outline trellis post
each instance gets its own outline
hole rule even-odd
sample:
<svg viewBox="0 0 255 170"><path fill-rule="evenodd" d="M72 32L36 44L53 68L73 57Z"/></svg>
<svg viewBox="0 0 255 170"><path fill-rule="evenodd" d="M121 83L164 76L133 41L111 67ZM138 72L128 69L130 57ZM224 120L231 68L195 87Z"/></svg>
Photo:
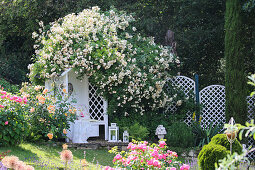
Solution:
<svg viewBox="0 0 255 170"><path fill-rule="evenodd" d="M195 74L195 89L196 103L196 121L198 122L199 121L200 113L200 109L199 104L200 106L199 95L199 78L198 74Z"/></svg>

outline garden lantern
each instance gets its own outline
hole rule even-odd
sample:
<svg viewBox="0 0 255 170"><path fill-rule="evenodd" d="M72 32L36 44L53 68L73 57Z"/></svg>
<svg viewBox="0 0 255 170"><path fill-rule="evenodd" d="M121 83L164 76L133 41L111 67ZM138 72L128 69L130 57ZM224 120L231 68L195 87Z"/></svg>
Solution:
<svg viewBox="0 0 255 170"><path fill-rule="evenodd" d="M155 136L156 135L157 135L159 139L163 139L165 137L163 136L167 134L165 127L163 125L159 125L156 130Z"/></svg>
<svg viewBox="0 0 255 170"><path fill-rule="evenodd" d="M116 123L111 123L111 126L109 128L109 142L118 142L119 136L119 128Z"/></svg>
<svg viewBox="0 0 255 170"><path fill-rule="evenodd" d="M125 130L123 134L123 142L124 142L128 143L129 141L129 134L127 130Z"/></svg>
<svg viewBox="0 0 255 170"><path fill-rule="evenodd" d="M226 133L227 138L230 143L230 152L232 155L232 144L235 140L237 135L238 129L238 128L235 124L234 118L232 116L229 122L229 123L224 125L224 128L226 128L225 135Z"/></svg>

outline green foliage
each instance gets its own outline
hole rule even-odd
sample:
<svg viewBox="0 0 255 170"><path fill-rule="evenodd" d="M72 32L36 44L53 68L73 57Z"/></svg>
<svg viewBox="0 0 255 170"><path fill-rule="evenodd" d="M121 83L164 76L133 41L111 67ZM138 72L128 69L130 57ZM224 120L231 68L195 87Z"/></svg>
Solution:
<svg viewBox="0 0 255 170"><path fill-rule="evenodd" d="M244 39L244 31L243 26L244 28L243 19L241 5L241 1L237 0L227 0L226 3L225 30L226 28L225 43L225 47L226 69L226 76L225 80L226 80L225 84L226 90L226 119L229 120L232 116L236 122L244 124L247 119L247 103L246 99L247 95L247 82L245 74L245 62Z"/></svg>
<svg viewBox="0 0 255 170"><path fill-rule="evenodd" d="M47 27L40 23L42 31L34 32L33 36L36 40L35 48L36 50L35 64L29 65L30 73L30 80L36 84L35 74L41 78L46 79L54 78L68 68L72 68L78 79L83 79L85 75L89 77L89 81L97 87L98 94L105 97L108 102L108 114L119 113L122 115L145 114L149 112L156 112L156 109L164 106L164 101L173 97L167 95L163 89L166 79L176 74L177 66L179 62L178 57L172 53L172 49L168 47L157 45L152 37L142 37L140 33L136 32L136 28L132 25L134 20L133 16L113 9L105 12L101 11L99 7L93 7L76 14L71 14L59 19Z"/></svg>
<svg viewBox="0 0 255 170"><path fill-rule="evenodd" d="M165 44L165 34L168 29L175 31L175 38L177 42L177 51L182 61L181 68L181 74L192 77L194 73L198 73L200 77L200 87L213 84L221 84L224 80L224 72L218 71L220 67L220 61L223 57L224 49L224 19L225 5L224 1L220 0L210 1L212 0L172 0L152 1L114 0L85 0L67 1L37 0L18 0L20 1L7 0L1 1L0 12L0 32L5 34L0 34L0 55L1 59L0 64L0 71L5 79L11 82L20 83L25 80L25 74L28 73L27 66L31 61L31 57L34 53L33 47L34 41L31 36L33 31L38 30L39 27L38 22L43 21L46 25L70 13L77 13L89 7L98 5L104 11L109 10L111 6L115 6L118 10L122 10L135 14L136 21L135 25L138 29L138 31L143 33L148 36L154 36L157 43ZM249 12L246 22L247 26L245 27L246 35L246 43L247 72L254 70L254 48L254 13ZM246 0L248 8L253 7L254 0Z"/></svg>
<svg viewBox="0 0 255 170"><path fill-rule="evenodd" d="M0 78L0 88L2 88L7 91L11 93L18 93L19 91L19 86L17 85L12 84L4 79L2 78Z"/></svg>
<svg viewBox="0 0 255 170"><path fill-rule="evenodd" d="M216 135L212 138L211 143L212 143L223 146L226 148L228 149L226 150L230 150L230 143L227 138L226 134L218 134ZM237 139L233 142L235 143L232 143L232 151L233 153L236 152L239 154L243 153L242 152L242 146L238 140Z"/></svg>
<svg viewBox="0 0 255 170"><path fill-rule="evenodd" d="M247 155L247 151L244 151L242 154L234 153L232 155L230 154L226 155L228 156L218 161L219 163L220 164L216 164L216 169L219 170L226 170L224 169L229 170L227 169L234 170L238 170L241 168L237 166L241 164L239 163L247 162L245 163L249 165L250 163L247 157L244 157Z"/></svg>
<svg viewBox="0 0 255 170"><path fill-rule="evenodd" d="M149 133L146 127L140 125L139 123L136 123L134 124L128 128L128 131L131 138L135 140L143 140L147 138Z"/></svg>
<svg viewBox="0 0 255 170"><path fill-rule="evenodd" d="M26 106L26 100L22 100L25 98L18 97L6 92L7 91L0 90L0 97L1 95L0 102L0 145L16 145L23 141L24 139L28 134L27 130L28 128L28 123L26 120L26 114L25 110Z"/></svg>
<svg viewBox="0 0 255 170"><path fill-rule="evenodd" d="M249 149L244 149L243 153L235 153L231 155L229 155L225 158L219 161L220 163L218 167L217 166L218 170L225 169L234 169L232 170L238 169L238 166L237 166L240 162L244 162L245 160L248 164L250 163L247 155L251 152L254 152L255 148L250 148L253 146L249 146ZM242 124L237 124L238 127L240 131L239 132L239 139L242 140L243 135L245 132L245 138L254 136L253 137L255 140L255 126L253 118L250 123L248 122L246 122L245 126L241 125Z"/></svg>
<svg viewBox="0 0 255 170"><path fill-rule="evenodd" d="M214 143L210 143L206 145L205 145L200 152L198 156L198 163L201 169L204 170L215 170L215 163L218 163L219 160L222 159L227 156L228 152L229 152L224 146L218 145Z"/></svg>
<svg viewBox="0 0 255 170"><path fill-rule="evenodd" d="M194 133L195 137L195 146L203 147L204 145L209 143L214 136L219 133L219 132L222 128L222 125L218 124L220 125L214 125L214 127L212 121L206 129L204 129L202 128L199 122L193 122L192 125L192 132Z"/></svg>
<svg viewBox="0 0 255 170"><path fill-rule="evenodd" d="M19 159L23 161L27 164L32 165L36 170L38 169L42 170L55 169L64 169L64 165L60 158L60 154L59 154L62 150L62 146L56 145L58 146L49 146L49 144L44 142L44 143L36 142L38 143L24 143L20 144L17 146L0 147L0 153L3 152L7 152L5 151L11 150L11 153L7 154L9 155L13 155L19 157ZM112 160L113 160L114 155L110 154L107 149L96 149L98 150L92 149L87 149L86 152L86 159L89 163L89 169L94 169L92 170L100 169L101 166L112 166L113 164ZM81 164L81 160L84 159L84 151L85 150L81 149L70 148L73 154L73 160L70 164L72 168L70 169L82 169Z"/></svg>
<svg viewBox="0 0 255 170"><path fill-rule="evenodd" d="M214 170L215 168L215 163L219 164L219 160L224 158L227 157L227 154L230 154L230 143L227 138L226 134L217 134L212 138L210 143L204 146L200 152L198 157L199 165L202 169L203 170ZM232 145L232 150L233 154L235 152L239 154L243 153L242 152L242 146L238 140L236 139Z"/></svg>
<svg viewBox="0 0 255 170"><path fill-rule="evenodd" d="M165 137L167 140L168 145L172 147L182 147L184 148L189 147L193 147L194 145L194 135L192 132L191 128L186 125L186 123L182 122L174 122L172 125L167 128L166 129L167 133Z"/></svg>
<svg viewBox="0 0 255 170"><path fill-rule="evenodd" d="M252 75L247 77L251 80L247 83L253 86L255 89L255 74ZM255 90L252 92L251 92L250 96L251 96L255 95Z"/></svg>
<svg viewBox="0 0 255 170"><path fill-rule="evenodd" d="M66 130L69 129L70 123L76 119L76 109L71 107L72 99L70 104L67 96L64 92L55 91L55 95L53 99L53 92L48 92L41 86L33 86L29 84L24 83L21 90L22 94L28 96L28 105L27 109L28 115L27 120L30 126L27 130L30 135L28 136L26 140L29 141L48 140L47 134L52 132L53 136L53 140L62 140L65 136L64 131L68 131Z"/></svg>

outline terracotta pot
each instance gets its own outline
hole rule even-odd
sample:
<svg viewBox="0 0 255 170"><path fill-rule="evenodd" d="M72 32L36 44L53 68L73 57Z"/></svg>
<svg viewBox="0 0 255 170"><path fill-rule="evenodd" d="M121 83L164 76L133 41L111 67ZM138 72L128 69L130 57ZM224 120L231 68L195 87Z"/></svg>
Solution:
<svg viewBox="0 0 255 170"><path fill-rule="evenodd" d="M228 138L229 139L233 139L231 140L235 139L236 135L236 133L234 132L231 133L227 132L226 134Z"/></svg>

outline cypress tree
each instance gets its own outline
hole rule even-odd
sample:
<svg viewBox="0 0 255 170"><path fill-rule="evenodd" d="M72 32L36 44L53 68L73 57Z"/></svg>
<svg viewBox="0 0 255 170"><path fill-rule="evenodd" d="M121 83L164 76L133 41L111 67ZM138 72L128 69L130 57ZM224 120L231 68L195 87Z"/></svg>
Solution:
<svg viewBox="0 0 255 170"><path fill-rule="evenodd" d="M245 72L245 55L243 50L244 48L243 44L244 38L242 18L242 8L240 0L226 0L225 26L226 33L225 34L225 48L226 70L226 77L225 81L226 91L226 122L231 118L229 117L234 117L235 121L242 124L246 123L247 117L247 103L246 98L247 94L247 82Z"/></svg>

